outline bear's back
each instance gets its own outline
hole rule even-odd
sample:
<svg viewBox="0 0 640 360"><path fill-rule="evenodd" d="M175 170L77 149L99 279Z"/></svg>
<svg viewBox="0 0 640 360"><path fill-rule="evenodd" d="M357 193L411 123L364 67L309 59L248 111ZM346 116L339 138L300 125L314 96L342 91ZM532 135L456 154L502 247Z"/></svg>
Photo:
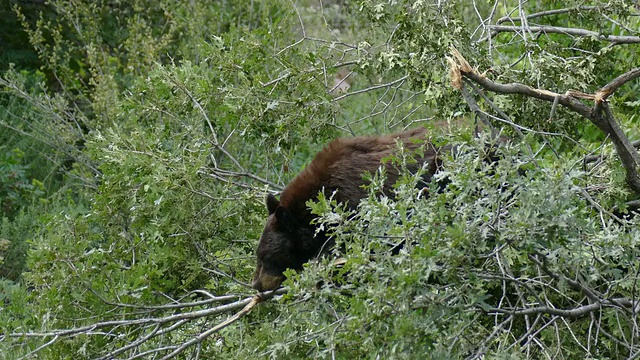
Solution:
<svg viewBox="0 0 640 360"><path fill-rule="evenodd" d="M365 182L362 175L366 172L375 173L382 164L380 160L394 153L396 149L396 139L400 139L407 150L414 150L425 143L426 129L422 128L416 128L404 132L383 136L367 136L337 139L328 144L296 178L283 190L280 199L280 203L302 218L310 217L306 205L307 201L316 197L319 191L323 191L328 196L337 190L335 198L339 203L347 203L350 208L355 208L360 200L367 196L367 192L362 186ZM385 184L385 191L389 190L391 186L397 179L397 169L387 165L387 180ZM435 160L435 150L431 147L425 151L425 159L419 160L417 167L432 156ZM435 163L433 169L435 173Z"/></svg>

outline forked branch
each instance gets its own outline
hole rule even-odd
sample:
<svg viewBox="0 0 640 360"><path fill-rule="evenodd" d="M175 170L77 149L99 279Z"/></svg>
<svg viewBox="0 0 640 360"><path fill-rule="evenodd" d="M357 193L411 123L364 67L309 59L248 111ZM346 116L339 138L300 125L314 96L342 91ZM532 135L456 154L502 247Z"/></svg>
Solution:
<svg viewBox="0 0 640 360"><path fill-rule="evenodd" d="M286 293L286 289L282 288L274 291L270 291L214 307L182 312L182 310L193 307L194 303L172 304L168 306L162 306L147 308L151 310L172 310L170 315L156 317L146 316L142 318L127 318L110 321L98 322L73 328L51 330L40 332L28 332L0 333L0 341L6 340L10 338L39 338L47 341L28 354L31 356L58 341L79 336L102 336L109 334L119 337L129 332L142 332L136 340L114 350L110 352L101 354L97 359L111 359L115 358L134 359L153 354L164 359L172 359L187 349L199 344L214 334L237 321L248 313L261 302L274 296ZM181 343L157 347L150 345L152 339L166 334L189 323L200 319L202 326L209 328ZM236 311L238 311L225 320L213 326L208 326L209 318ZM233 297L223 296L215 297L205 303L229 300ZM117 307L131 307L124 304L116 304ZM152 349L141 352L146 346Z"/></svg>
<svg viewBox="0 0 640 360"><path fill-rule="evenodd" d="M635 193L640 194L640 177L638 170L640 163L640 156L620 127L613 114L606 100L617 89L625 83L640 77L640 68L634 69L618 77L594 94L588 94L573 90L568 91L562 94L543 89L537 89L521 83L500 84L489 79L472 67L456 49L452 48L451 52L452 56L449 60L452 82L453 87L461 89L463 77L477 84L487 90L502 94L519 94L559 104L577 113L591 121L596 126L612 141L626 171L626 181ZM593 101L595 105L591 107L584 103L584 100Z"/></svg>

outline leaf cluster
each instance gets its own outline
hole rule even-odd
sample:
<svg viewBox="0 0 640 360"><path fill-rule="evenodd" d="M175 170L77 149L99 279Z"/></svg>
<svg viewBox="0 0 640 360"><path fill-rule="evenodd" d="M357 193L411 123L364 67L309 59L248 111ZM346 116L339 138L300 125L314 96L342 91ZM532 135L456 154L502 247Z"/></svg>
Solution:
<svg viewBox="0 0 640 360"><path fill-rule="evenodd" d="M591 94L637 63L637 45L614 42L614 36L638 36L637 8L624 1L500 2L456 1L188 1L49 1L43 4L14 2L10 23L23 26L22 42L10 42L15 66L4 66L0 79L0 207L0 351L6 358L135 358L139 357L212 358L622 358L638 356L637 299L639 223L632 213L637 197L625 184L625 170L601 131L574 113L531 97L494 94L465 81L470 97L451 85L451 47L458 49L484 77L503 84L515 82L561 94L571 90ZM243 306L242 299L255 294L249 284L255 264L254 250L265 220L264 195L282 190L325 143L337 136L380 134L424 124L432 129L428 140L435 146L452 145L455 150L442 154L443 166L428 188L416 187L425 170L409 172L415 154L400 149L388 162L402 171L391 197L380 194L386 173L363 174L369 195L352 212L329 196L307 204L336 243L329 255L310 261L302 272L287 271L286 294L264 302L234 324L224 315ZM608 101L625 133L632 139L637 138L638 81L624 84ZM478 138L473 133L474 115L488 121ZM507 146L493 143L497 133L510 136ZM38 58L16 56L21 45ZM554 28L594 31L586 35Z"/></svg>

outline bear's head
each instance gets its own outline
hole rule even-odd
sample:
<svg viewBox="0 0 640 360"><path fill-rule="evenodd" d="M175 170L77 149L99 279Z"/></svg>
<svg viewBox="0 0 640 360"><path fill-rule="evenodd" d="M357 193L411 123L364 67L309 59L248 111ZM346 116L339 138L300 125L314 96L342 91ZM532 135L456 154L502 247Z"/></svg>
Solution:
<svg viewBox="0 0 640 360"><path fill-rule="evenodd" d="M254 276L252 286L259 291L273 290L279 287L286 277L282 273L287 269L301 270L304 263L314 256L314 252L310 247L314 234L314 229L302 222L288 209L279 202L273 195L269 194L266 199L266 203L269 215L257 249L257 266Z"/></svg>

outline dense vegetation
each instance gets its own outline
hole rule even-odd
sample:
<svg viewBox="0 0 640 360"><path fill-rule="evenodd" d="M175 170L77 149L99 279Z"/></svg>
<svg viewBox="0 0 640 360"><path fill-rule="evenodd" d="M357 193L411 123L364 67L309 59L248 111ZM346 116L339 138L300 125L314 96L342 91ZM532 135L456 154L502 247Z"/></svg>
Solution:
<svg viewBox="0 0 640 360"><path fill-rule="evenodd" d="M2 3L0 80L0 352L3 358L87 359L402 358L547 358L639 358L640 188L638 147L640 95L640 9L632 1L598 1L372 1L368 0L268 1L81 0L11 1ZM414 188L419 175L406 173L397 183L395 199L377 196L385 173L368 174L370 195L352 214L328 197L309 204L338 242L333 255L310 262L302 273L289 272L285 288L257 299L249 284L255 264L254 250L266 217L264 194L281 190L327 141L338 136L385 133L416 126L432 127L431 143L456 145L435 180L448 179L444 191L419 192ZM505 146L487 147L499 133L513 139ZM403 152L391 161L404 169L412 155ZM473 136L472 123L484 123L480 137ZM388 248L403 241L406 246L395 256ZM498 156L493 164L484 160L489 148Z"/></svg>

